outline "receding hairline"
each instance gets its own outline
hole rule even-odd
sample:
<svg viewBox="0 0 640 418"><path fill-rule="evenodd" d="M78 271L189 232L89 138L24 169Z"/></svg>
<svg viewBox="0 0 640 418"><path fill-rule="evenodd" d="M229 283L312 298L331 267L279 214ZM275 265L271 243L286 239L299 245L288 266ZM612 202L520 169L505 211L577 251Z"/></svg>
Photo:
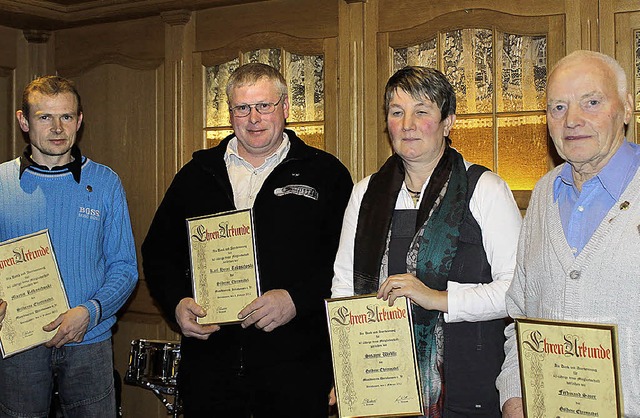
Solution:
<svg viewBox="0 0 640 418"><path fill-rule="evenodd" d="M280 80L271 78L267 74L256 79L248 80L244 80L228 85L228 88L226 90L227 98L230 102L230 97L234 90L245 87L253 86L264 81L270 83L276 92L280 95L287 95L286 85L282 88Z"/></svg>
<svg viewBox="0 0 640 418"><path fill-rule="evenodd" d="M578 64L582 61L594 61L601 64L603 68L615 77L615 84L620 100L625 101L628 95L627 78L625 71L615 59L607 55L598 52L585 50L577 50L560 59L552 68L547 79L547 89L550 81L556 72L568 66Z"/></svg>

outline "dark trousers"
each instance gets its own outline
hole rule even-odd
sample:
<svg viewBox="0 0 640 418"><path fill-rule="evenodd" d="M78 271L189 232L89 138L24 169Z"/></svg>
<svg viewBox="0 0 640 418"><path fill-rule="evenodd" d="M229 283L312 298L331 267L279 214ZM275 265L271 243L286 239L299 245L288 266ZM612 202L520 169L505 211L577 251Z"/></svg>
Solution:
<svg viewBox="0 0 640 418"><path fill-rule="evenodd" d="M277 365L261 367L255 370L217 370L207 377L207 384L191 385L189 377L190 371L184 371L180 394L185 418L213 417L254 418L268 418L272 417L285 418L328 418L328 394L331 387L330 376L327 369L312 363L291 362ZM203 382L202 376L198 376L197 380Z"/></svg>

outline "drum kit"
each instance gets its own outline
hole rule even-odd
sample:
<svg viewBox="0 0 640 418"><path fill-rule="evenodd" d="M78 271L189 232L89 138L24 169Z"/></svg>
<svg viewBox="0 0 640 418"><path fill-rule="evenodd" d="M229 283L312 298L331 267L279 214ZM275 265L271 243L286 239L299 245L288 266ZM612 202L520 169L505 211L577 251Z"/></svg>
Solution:
<svg viewBox="0 0 640 418"><path fill-rule="evenodd" d="M182 408L177 386L177 378L180 360L180 342L138 339L131 342L128 370L124 380L126 384L136 385L152 391L162 402L169 414L176 418L181 414ZM173 404L167 399L167 395L173 397Z"/></svg>

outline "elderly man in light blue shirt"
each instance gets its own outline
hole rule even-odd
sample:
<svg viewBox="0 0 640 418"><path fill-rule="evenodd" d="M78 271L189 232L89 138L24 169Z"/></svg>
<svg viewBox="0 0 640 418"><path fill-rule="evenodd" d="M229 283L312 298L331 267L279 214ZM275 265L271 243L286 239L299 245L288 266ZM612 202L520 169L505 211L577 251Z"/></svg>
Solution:
<svg viewBox="0 0 640 418"><path fill-rule="evenodd" d="M573 321L617 324L620 355L620 367L625 416L640 416L640 344L637 338L640 333L640 306L638 262L640 258L640 147L625 140L625 127L632 120L633 100L627 89L626 75L620 65L612 57L589 51L576 51L559 61L550 73L547 90L547 119L550 135L559 154L567 162L546 174L534 188L519 240L516 270L506 300L508 313L513 317L529 317ZM501 395L503 417L523 417L523 408L515 332L513 324L506 329L505 362L496 383ZM556 416L560 411L547 411L549 416Z"/></svg>

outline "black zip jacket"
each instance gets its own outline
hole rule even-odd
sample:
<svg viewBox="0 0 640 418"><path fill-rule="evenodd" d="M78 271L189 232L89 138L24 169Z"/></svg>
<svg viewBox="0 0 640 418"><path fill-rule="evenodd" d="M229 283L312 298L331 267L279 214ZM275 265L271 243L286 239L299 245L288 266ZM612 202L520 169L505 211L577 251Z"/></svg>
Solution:
<svg viewBox="0 0 640 418"><path fill-rule="evenodd" d="M207 384L207 374L216 370L239 370L290 361L327 362L327 375L330 380L331 371L324 299L330 297L334 260L338 245L343 216L353 185L349 172L334 156L306 145L293 131L286 130L291 146L285 160L277 166L265 181L254 202L254 223L261 288L263 293L271 289L284 289L288 291L296 307L296 317L288 323L268 333L252 327L243 330L239 325L225 325L205 341L182 337L179 386ZM144 275L152 296L169 320L175 322L175 308L181 299L192 296L191 280L186 219L235 209L232 189L223 157L231 135L214 148L194 152L192 160L177 173L157 211L142 247ZM284 187L293 185L308 186L317 192L317 200L307 195L288 192ZM323 377L309 375L310 380Z"/></svg>

